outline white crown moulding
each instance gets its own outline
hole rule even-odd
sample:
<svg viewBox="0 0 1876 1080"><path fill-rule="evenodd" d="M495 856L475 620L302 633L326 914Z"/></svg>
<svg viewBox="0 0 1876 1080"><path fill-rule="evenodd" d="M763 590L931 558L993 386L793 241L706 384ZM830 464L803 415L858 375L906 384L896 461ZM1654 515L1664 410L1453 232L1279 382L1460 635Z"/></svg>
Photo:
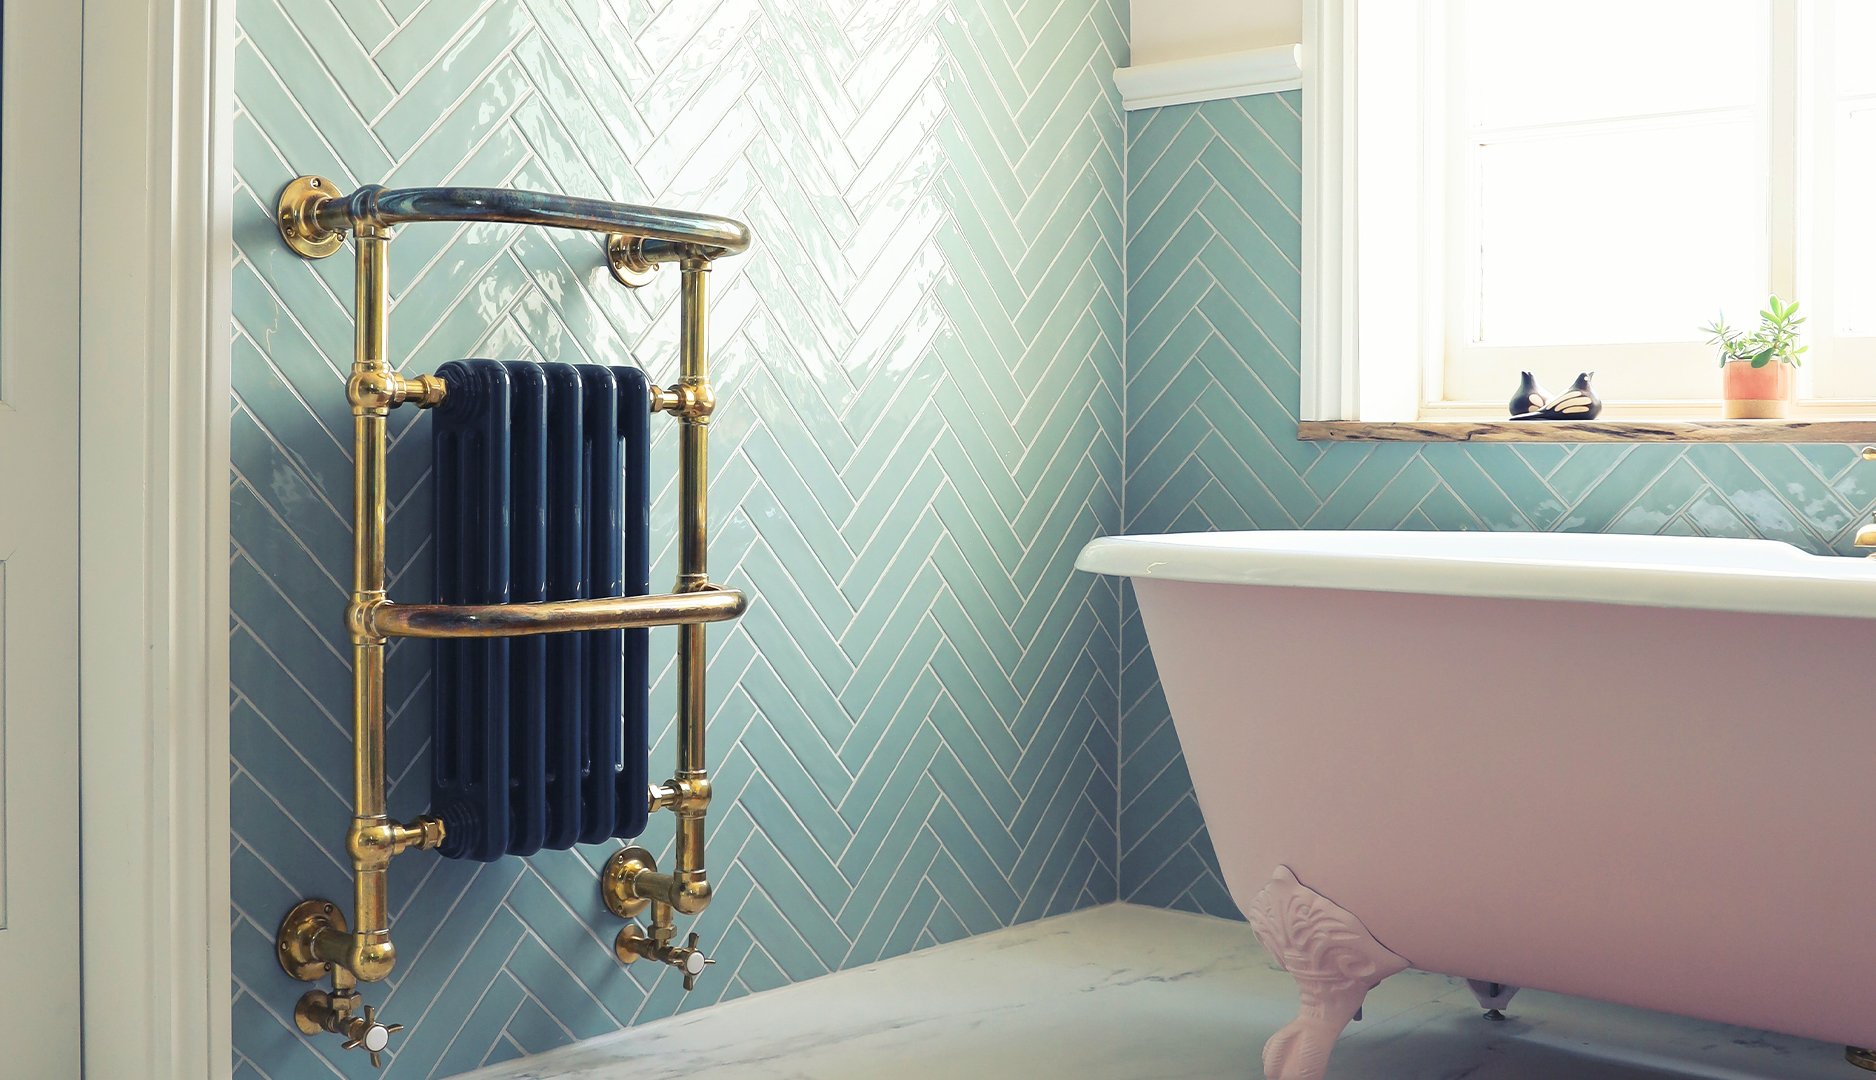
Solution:
<svg viewBox="0 0 1876 1080"><path fill-rule="evenodd" d="M1115 69L1115 83L1121 94L1123 108L1128 111L1298 89L1302 86L1301 44L1254 49Z"/></svg>

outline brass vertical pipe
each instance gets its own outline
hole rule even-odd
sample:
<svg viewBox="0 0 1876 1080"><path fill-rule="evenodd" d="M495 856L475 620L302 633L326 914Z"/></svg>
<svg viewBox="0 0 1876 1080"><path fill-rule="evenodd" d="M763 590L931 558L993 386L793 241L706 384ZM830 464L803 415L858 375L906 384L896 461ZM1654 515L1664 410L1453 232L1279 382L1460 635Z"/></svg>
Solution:
<svg viewBox="0 0 1876 1080"><path fill-rule="evenodd" d="M386 320L388 237L378 227L360 227L356 234L355 327L355 357L347 392L354 418L354 518L353 603L362 606L384 599L388 405L366 392L376 376L388 373ZM385 816L382 755L383 722L382 701L384 638L363 627L354 627L355 816L362 819Z"/></svg>
<svg viewBox="0 0 1876 1080"><path fill-rule="evenodd" d="M649 851L632 846L621 850L610 859L601 880L602 899L615 914L632 919L649 902L652 926L649 935L629 924L615 941L615 954L626 963L647 956L684 970L687 991L709 961L698 948L697 934L691 933L688 945L674 945L676 914L700 914L713 896L705 865L706 817L712 794L706 760L706 628L702 621L679 626L676 771L670 783L650 789L651 808L672 810L675 820L675 855L670 873L655 870ZM709 258L693 249L681 260L679 382L654 400L654 408L672 413L679 421L678 577L675 594L711 591L707 561L708 426L714 407L706 340Z"/></svg>
<svg viewBox="0 0 1876 1080"><path fill-rule="evenodd" d="M378 981L390 973L396 955L390 939L386 876L391 857L411 846L432 847L441 842L441 822L424 818L409 826L392 823L387 816L384 762L384 688L386 639L371 624L367 613L385 601L385 540L389 409L399 401L399 382L387 359L386 326L388 314L387 255L389 232L381 227L362 223L356 228L355 355L346 391L354 418L354 541L353 594L347 617L353 646L354 816L347 842L355 873L354 917L349 934L334 927L318 930L311 950L319 959L348 968L360 981Z"/></svg>
<svg viewBox="0 0 1876 1080"><path fill-rule="evenodd" d="M388 231L375 226L360 226L355 232L355 358L348 392L354 417L354 605L361 608L384 599L388 403L366 392L391 370L387 359ZM387 877L389 856L361 850L356 840L387 825L385 801L383 694L386 639L362 627L354 627L354 819L351 844L355 874L354 945L352 959L367 969L356 974L369 981L377 966L387 973L394 958L388 927Z"/></svg>
<svg viewBox="0 0 1876 1080"><path fill-rule="evenodd" d="M680 501L678 593L708 588L708 430L714 399L709 377L707 330L707 288L710 260L692 255L681 263L680 387L688 391L689 407L682 415L679 434ZM676 817L674 899L679 909L693 914L707 905L710 894L705 867L705 821L710 796L706 754L706 625L698 623L680 627L678 649L678 735L676 785L682 795L674 808Z"/></svg>
<svg viewBox="0 0 1876 1080"><path fill-rule="evenodd" d="M706 329L708 260L692 259L683 263L681 295L680 385L689 390L690 407L682 417L680 429L680 480L679 571L676 592L694 591L708 586L708 427L714 402L709 377ZM682 628L679 647L679 727L678 768L680 779L691 772L700 774L706 769L704 729L704 625L694 624Z"/></svg>

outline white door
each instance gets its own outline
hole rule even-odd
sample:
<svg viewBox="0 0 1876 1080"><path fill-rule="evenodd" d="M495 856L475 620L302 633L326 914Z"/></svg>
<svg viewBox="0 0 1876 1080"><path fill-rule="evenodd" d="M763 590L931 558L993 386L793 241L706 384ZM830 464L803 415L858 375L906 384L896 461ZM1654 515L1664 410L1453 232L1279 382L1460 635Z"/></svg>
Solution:
<svg viewBox="0 0 1876 1080"><path fill-rule="evenodd" d="M5 798L0 799L0 1075L41 1080L76 1078L80 1071L77 528L79 154L81 4L64 0L0 0L3 25L0 89L0 780ZM141 393L141 385L110 388L112 392Z"/></svg>

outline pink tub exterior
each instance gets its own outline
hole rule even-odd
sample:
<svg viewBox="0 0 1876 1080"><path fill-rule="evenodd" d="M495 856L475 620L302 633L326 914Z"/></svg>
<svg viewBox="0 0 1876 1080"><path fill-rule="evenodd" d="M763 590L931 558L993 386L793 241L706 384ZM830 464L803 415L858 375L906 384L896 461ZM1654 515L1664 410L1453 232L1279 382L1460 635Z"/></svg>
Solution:
<svg viewBox="0 0 1876 1080"><path fill-rule="evenodd" d="M1251 533L1099 540L1082 555L1082 568L1132 577L1167 698L1227 884L1247 912L1279 866L1353 916L1388 950L1423 970L1590 997L1860 1046L1876 1045L1876 618L1876 568L1859 560L1816 558L1768 541L1457 534Z"/></svg>

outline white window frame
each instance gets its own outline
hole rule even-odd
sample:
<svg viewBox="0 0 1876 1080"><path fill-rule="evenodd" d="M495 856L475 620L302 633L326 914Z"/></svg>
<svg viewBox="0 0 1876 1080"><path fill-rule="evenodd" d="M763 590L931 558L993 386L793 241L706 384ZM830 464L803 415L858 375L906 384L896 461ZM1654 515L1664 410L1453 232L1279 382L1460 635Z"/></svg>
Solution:
<svg viewBox="0 0 1876 1080"><path fill-rule="evenodd" d="M1456 167L1443 134L1449 111L1439 92L1444 80L1423 78L1422 66L1444 46L1445 27L1426 16L1441 0L1306 0L1304 30L1304 291L1301 419L1383 422L1504 418L1499 400L1449 400L1445 391L1448 334L1458 341L1444 293L1457 255L1447 247L1444 215L1424 212L1434 196L1448 200L1447 170ZM1802 299L1816 331L1833 326L1833 252L1803 242L1813 217L1828 215L1836 179L1829 167L1830 139L1795 139L1795 131L1838 109L1828 63L1806 63L1802 82L1794 77L1803 38L1821 39L1828 7L1805 0L1776 0L1773 87L1768 137L1803 148L1799 160L1781 154L1768 184L1773 234L1768 272L1772 292ZM1803 419L1876 415L1876 338L1841 338L1813 332L1792 415ZM1718 376L1710 349L1698 344L1675 345L1685 372L1713 371L1706 395L1620 402L1607 414L1614 419L1707 419L1716 415ZM1509 371L1535 365L1548 377L1596 365L1585 356L1621 346L1555 346L1525 349L1479 348L1477 353L1496 352ZM1380 55L1361 54L1363 30L1374 40L1421 39L1417 56L1395 47Z"/></svg>
<svg viewBox="0 0 1876 1080"><path fill-rule="evenodd" d="M1807 385L1818 398L1860 400L1865 414L1876 413L1876 335L1818 337L1812 343L1815 359L1807 358ZM1812 234L1814 219L1832 220L1836 199L1835 138L1808 139L1790 190L1803 198L1795 199L1800 235ZM1834 50L1816 49L1806 65L1807 79L1796 107L1805 111L1806 121L1820 131L1828 130L1815 118L1826 117L1832 126L1843 119L1847 111L1837 92ZM1834 250L1813 251L1809 260L1798 268L1799 286L1816 296L1808 304L1814 324L1835 327L1837 282ZM1806 1L1806 33L1815 40L1829 40L1833 35L1831 8ZM1856 95L1864 106L1876 105L1876 94Z"/></svg>
<svg viewBox="0 0 1876 1080"><path fill-rule="evenodd" d="M224 1080L232 1074L228 769L229 452L235 22L231 0L85 0L81 237L79 397L81 823L53 823L82 833L83 1067L87 1076L183 1080Z"/></svg>

